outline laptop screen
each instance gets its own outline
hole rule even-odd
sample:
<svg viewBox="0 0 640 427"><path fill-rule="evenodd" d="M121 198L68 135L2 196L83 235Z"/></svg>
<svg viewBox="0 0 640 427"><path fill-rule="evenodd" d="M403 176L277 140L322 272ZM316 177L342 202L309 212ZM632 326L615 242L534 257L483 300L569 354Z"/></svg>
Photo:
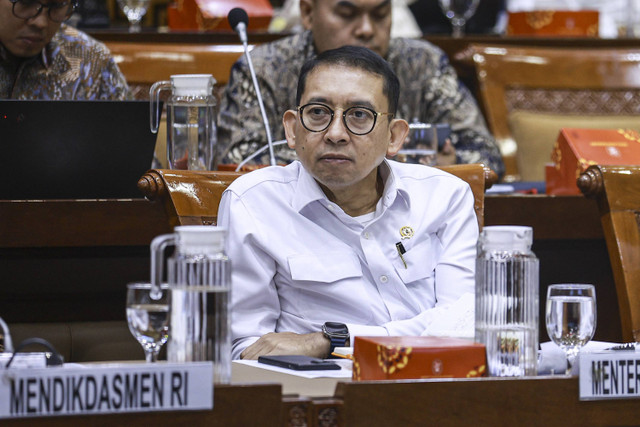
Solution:
<svg viewBox="0 0 640 427"><path fill-rule="evenodd" d="M137 187L137 181L152 165L156 135L149 131L149 101L88 101L0 100L0 200L65 199L143 198Z"/></svg>

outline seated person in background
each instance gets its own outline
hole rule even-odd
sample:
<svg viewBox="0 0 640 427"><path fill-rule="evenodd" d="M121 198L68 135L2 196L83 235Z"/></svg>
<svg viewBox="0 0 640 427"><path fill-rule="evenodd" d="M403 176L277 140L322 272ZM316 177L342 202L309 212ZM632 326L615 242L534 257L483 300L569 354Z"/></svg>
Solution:
<svg viewBox="0 0 640 427"><path fill-rule="evenodd" d="M75 0L0 0L0 99L14 99L105 100L122 100L130 98L129 91L126 81L110 54L106 46L74 28L61 23L72 14L76 5Z"/></svg>
<svg viewBox="0 0 640 427"><path fill-rule="evenodd" d="M284 138L284 132L279 120L285 111L295 105L295 82L301 68L306 61L327 50L346 45L356 45L369 48L386 59L400 80L401 90L397 117L410 121L416 120L427 123L449 123L452 129L451 139L453 146L447 145L437 160L439 164L464 163L483 163L501 176L505 168L496 142L489 133L476 103L469 91L458 81L456 73L441 50L423 40L390 37L391 17L391 0L300 0L301 18L307 31L254 48L251 54L261 89L274 140ZM220 152L218 163L237 163L267 143L261 115L245 56L234 64L222 100L218 119ZM276 150L277 160L285 163L295 159L295 153L282 146ZM266 153L259 161L269 163Z"/></svg>
<svg viewBox="0 0 640 427"><path fill-rule="evenodd" d="M267 167L239 177L222 195L217 224L228 229L227 251L232 261L232 357L253 359L265 354L299 354L327 358L334 345L350 345L350 340L322 332L325 322L337 322L328 326L353 336L420 335L437 316L438 307L446 307L475 289L475 259L478 228L471 189L464 181L438 169L384 159L397 153L409 131L407 121L395 118L400 85L388 63L373 51L360 47L347 46L325 51L301 67L295 109L284 112L283 121L288 146L295 150L299 159L286 166Z"/></svg>

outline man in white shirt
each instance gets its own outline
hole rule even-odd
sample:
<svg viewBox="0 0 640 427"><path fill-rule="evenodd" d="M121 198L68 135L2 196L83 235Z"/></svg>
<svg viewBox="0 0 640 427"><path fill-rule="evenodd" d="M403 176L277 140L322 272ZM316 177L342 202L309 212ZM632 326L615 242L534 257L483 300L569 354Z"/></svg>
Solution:
<svg viewBox="0 0 640 427"><path fill-rule="evenodd" d="M268 167L238 178L223 194L218 214L218 225L228 229L227 252L232 261L232 357L253 359L266 354L300 354L326 358L335 346L349 345L354 336L420 335L434 319L436 306L454 303L465 293L474 292L475 246L478 234L472 191L464 181L435 168L386 160L396 154L408 134L408 122L395 118L400 83L386 61L367 48L348 46L324 52L303 66L298 84L296 109L285 112L283 119L287 141L301 159L285 167Z"/></svg>

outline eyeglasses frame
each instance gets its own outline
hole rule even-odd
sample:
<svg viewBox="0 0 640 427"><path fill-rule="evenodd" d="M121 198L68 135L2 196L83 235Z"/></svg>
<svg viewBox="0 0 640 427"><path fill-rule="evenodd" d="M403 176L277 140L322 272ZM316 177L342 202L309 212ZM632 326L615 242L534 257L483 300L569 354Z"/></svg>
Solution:
<svg viewBox="0 0 640 427"><path fill-rule="evenodd" d="M32 0L32 3L36 3L40 5L37 11L33 16L26 18L18 16L15 11L16 5L24 0L9 0L12 4L12 12L15 17L26 20L33 19L39 16L43 9L47 7L47 14L49 19L54 22L61 23L68 19L74 12L78 6L78 0L74 0L63 2L72 5L68 13L62 21L58 21L52 18L51 13L51 8L54 3L55 2L51 2L47 4L44 4L38 0Z"/></svg>
<svg viewBox="0 0 640 427"><path fill-rule="evenodd" d="M353 106L343 110L342 115L342 120L345 127L352 134L359 136L367 135L373 131L376 125L378 116L385 115L389 115L393 117L396 114L388 112L378 112L371 108L363 106ZM325 104L317 102L311 102L297 107L301 123L305 129L311 132L323 132L330 127L334 119L335 111L329 106ZM320 130L313 130L308 128L303 119L303 109L311 105L319 105L328 109L331 114L331 118L326 126ZM355 109L355 108L367 110L373 114L374 120L371 128L369 131L362 133L353 132L349 127L346 121L346 115L349 110Z"/></svg>

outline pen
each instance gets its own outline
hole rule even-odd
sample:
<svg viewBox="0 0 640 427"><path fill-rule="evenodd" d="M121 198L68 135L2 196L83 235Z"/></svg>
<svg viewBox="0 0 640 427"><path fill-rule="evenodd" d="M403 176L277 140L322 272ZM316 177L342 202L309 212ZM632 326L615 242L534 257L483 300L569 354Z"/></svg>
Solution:
<svg viewBox="0 0 640 427"><path fill-rule="evenodd" d="M396 242L396 248L401 259L405 268L406 270L407 268L407 264L403 256L404 253L406 253L406 250L403 245L402 242L398 242L397 244Z"/></svg>

